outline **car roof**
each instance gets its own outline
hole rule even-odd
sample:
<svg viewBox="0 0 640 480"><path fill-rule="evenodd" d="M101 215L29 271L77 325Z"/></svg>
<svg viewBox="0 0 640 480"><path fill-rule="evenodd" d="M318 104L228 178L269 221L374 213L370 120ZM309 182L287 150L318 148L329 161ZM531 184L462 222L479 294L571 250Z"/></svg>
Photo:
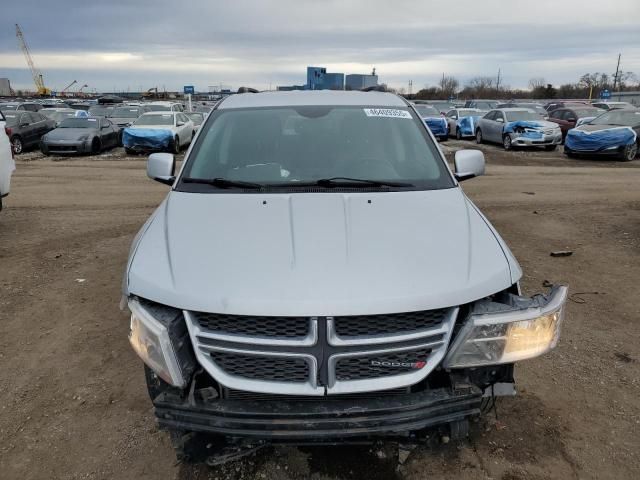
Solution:
<svg viewBox="0 0 640 480"><path fill-rule="evenodd" d="M263 107L309 106L360 106L383 107L407 107L405 101L392 93L373 91L369 92L351 91L316 90L312 91L266 92L237 94L229 96L219 104L218 109L229 109Z"/></svg>
<svg viewBox="0 0 640 480"><path fill-rule="evenodd" d="M143 113L144 116L155 115L174 115L178 113L182 113L183 112L165 111L150 111L152 112L147 112Z"/></svg>
<svg viewBox="0 0 640 480"><path fill-rule="evenodd" d="M537 113L535 111L529 108L521 107L510 107L508 108L497 108L493 110L495 110L504 111L502 112L519 111L529 111L535 113Z"/></svg>

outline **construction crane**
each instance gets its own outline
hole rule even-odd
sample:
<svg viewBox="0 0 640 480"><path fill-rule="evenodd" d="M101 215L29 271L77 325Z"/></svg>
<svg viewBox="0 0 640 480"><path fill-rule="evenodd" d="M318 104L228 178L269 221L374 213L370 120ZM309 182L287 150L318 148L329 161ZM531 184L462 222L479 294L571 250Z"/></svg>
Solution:
<svg viewBox="0 0 640 480"><path fill-rule="evenodd" d="M78 96L84 96L83 91L83 89L88 87L88 85L87 84L83 84L76 92Z"/></svg>
<svg viewBox="0 0 640 480"><path fill-rule="evenodd" d="M16 24L16 36L18 39L19 44L24 54L31 72L37 91L38 95L43 96L50 95L51 91L45 87L42 73L36 68L34 64L28 47L24 38L23 32L18 24Z"/></svg>
<svg viewBox="0 0 640 480"><path fill-rule="evenodd" d="M63 96L64 96L69 89L78 82L76 81L78 80L73 80L73 81L62 90L61 89L60 95Z"/></svg>

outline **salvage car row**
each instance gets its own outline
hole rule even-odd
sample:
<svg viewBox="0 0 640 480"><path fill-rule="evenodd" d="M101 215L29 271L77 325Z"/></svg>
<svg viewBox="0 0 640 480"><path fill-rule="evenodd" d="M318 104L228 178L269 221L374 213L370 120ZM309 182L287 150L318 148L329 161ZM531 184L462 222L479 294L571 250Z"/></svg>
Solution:
<svg viewBox="0 0 640 480"><path fill-rule="evenodd" d="M421 103L413 104L416 110L436 138L443 142L452 135L459 139L474 138L478 144L487 142L501 144L506 151L519 147L541 147L551 152L564 143L564 153L569 156L586 155L608 155L615 156L624 161L631 161L638 155L640 141L640 110L628 104L611 105L606 103L560 102L549 104L547 110L539 104L520 102L497 104L488 112L476 107L490 105L489 101L470 101L467 107L458 107L442 113L432 105Z"/></svg>
<svg viewBox="0 0 640 480"><path fill-rule="evenodd" d="M0 103L0 107L5 123L5 131L9 139L14 154L21 154L27 149L39 147L44 154L96 154L113 147L124 145L128 153L161 150L176 152L187 146L206 117L211 107L199 105L196 112L184 112L182 105L176 102L157 102L110 105L93 105L82 108L71 108L67 105L59 103L48 105L43 109L40 103L9 103ZM123 138L127 143L123 145Z"/></svg>

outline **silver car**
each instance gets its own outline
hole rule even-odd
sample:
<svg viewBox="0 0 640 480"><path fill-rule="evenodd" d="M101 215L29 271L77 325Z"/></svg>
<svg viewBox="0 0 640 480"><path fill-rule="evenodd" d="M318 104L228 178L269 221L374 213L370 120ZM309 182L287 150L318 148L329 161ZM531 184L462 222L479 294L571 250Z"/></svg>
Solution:
<svg viewBox="0 0 640 480"><path fill-rule="evenodd" d="M515 147L543 147L547 150L553 150L562 143L562 134L559 126L555 123L544 120L542 116L530 109L514 108L493 109L478 121L475 132L476 143L490 142L502 144L505 150L509 150Z"/></svg>
<svg viewBox="0 0 640 480"><path fill-rule="evenodd" d="M485 110L473 108L457 108L448 111L445 116L448 126L450 136L454 136L459 140L466 137L474 137L475 133L475 129L474 126L481 117L486 114Z"/></svg>

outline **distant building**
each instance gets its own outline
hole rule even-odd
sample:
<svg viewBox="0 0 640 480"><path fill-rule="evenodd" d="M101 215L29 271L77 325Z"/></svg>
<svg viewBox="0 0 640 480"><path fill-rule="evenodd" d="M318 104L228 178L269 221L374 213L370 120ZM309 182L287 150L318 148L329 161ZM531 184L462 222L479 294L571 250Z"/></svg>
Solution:
<svg viewBox="0 0 640 480"><path fill-rule="evenodd" d="M374 74L350 74L346 75L345 88L348 90L360 90L365 88L378 86L378 76Z"/></svg>
<svg viewBox="0 0 640 480"><path fill-rule="evenodd" d="M344 73L328 73L325 67L307 67L307 78L306 89L311 90L324 90L328 89L337 90L344 90Z"/></svg>
<svg viewBox="0 0 640 480"><path fill-rule="evenodd" d="M9 96L11 95L11 91L10 82L8 78L0 78L0 96Z"/></svg>

